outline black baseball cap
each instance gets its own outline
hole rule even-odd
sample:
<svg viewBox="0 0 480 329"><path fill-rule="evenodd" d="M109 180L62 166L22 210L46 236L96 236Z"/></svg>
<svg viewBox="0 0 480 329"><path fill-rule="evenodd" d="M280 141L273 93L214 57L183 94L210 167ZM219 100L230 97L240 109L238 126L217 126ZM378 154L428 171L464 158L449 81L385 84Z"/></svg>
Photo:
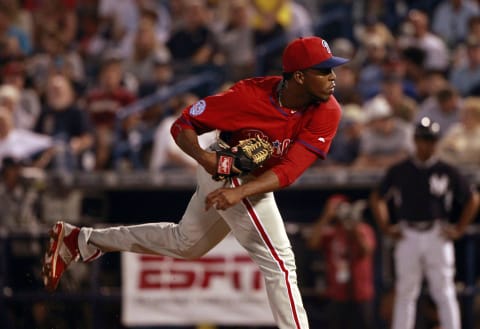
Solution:
<svg viewBox="0 0 480 329"><path fill-rule="evenodd" d="M415 138L419 138L422 139L435 141L439 139L440 137L440 125L436 122L432 120L428 117L423 117L417 124L415 128L414 134Z"/></svg>

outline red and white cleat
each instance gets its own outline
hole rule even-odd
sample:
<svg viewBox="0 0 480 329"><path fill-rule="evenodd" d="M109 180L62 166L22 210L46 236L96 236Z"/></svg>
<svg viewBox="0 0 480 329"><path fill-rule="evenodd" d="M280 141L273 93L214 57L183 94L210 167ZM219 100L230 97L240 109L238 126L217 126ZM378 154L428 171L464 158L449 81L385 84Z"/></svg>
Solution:
<svg viewBox="0 0 480 329"><path fill-rule="evenodd" d="M44 284L48 291L54 291L57 287L61 277L72 261L77 261L80 257L78 246L78 237L80 230L78 227L59 221L54 225L50 231L50 239L48 248L44 256L43 262L42 273Z"/></svg>

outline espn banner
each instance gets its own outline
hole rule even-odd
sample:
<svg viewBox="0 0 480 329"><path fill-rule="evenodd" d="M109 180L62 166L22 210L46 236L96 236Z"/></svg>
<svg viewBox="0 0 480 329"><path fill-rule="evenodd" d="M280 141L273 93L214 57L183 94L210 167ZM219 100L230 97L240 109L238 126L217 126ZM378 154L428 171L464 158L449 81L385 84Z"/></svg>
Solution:
<svg viewBox="0 0 480 329"><path fill-rule="evenodd" d="M269 306L262 276L258 268L231 234L206 255L196 260L183 260L160 256L146 255L122 252L122 321L125 326L166 325L193 325L203 323L226 325L273 325L274 323Z"/></svg>

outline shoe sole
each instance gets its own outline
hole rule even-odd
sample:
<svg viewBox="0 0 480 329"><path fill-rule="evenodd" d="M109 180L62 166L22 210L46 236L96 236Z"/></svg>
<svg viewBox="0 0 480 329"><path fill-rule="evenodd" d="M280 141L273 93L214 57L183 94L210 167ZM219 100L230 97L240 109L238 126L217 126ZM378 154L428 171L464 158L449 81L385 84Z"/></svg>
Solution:
<svg viewBox="0 0 480 329"><path fill-rule="evenodd" d="M51 256L51 262L45 262L44 267L47 271L46 276L46 280L45 285L48 291L54 291L58 284L52 287L52 283L55 279L55 276L58 256L59 256L60 247L60 243L63 243L64 233L65 235L65 229L63 223L58 223L54 226L60 226L60 232L56 233L54 229L50 229L50 236L53 241L50 241L50 245L46 256ZM56 247L52 256L52 249L56 241Z"/></svg>

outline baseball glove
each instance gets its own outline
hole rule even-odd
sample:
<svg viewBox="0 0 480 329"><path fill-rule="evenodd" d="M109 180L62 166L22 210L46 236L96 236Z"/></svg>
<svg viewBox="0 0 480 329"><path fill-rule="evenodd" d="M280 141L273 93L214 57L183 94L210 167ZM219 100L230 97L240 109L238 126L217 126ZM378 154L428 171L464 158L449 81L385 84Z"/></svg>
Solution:
<svg viewBox="0 0 480 329"><path fill-rule="evenodd" d="M265 140L258 137L241 140L236 146L230 147L225 144L220 144L221 148L216 151L217 155L217 173L213 175L213 179L218 180L223 180L228 178L250 173L257 168L262 166L265 161L269 159L273 152L273 148L271 144Z"/></svg>

